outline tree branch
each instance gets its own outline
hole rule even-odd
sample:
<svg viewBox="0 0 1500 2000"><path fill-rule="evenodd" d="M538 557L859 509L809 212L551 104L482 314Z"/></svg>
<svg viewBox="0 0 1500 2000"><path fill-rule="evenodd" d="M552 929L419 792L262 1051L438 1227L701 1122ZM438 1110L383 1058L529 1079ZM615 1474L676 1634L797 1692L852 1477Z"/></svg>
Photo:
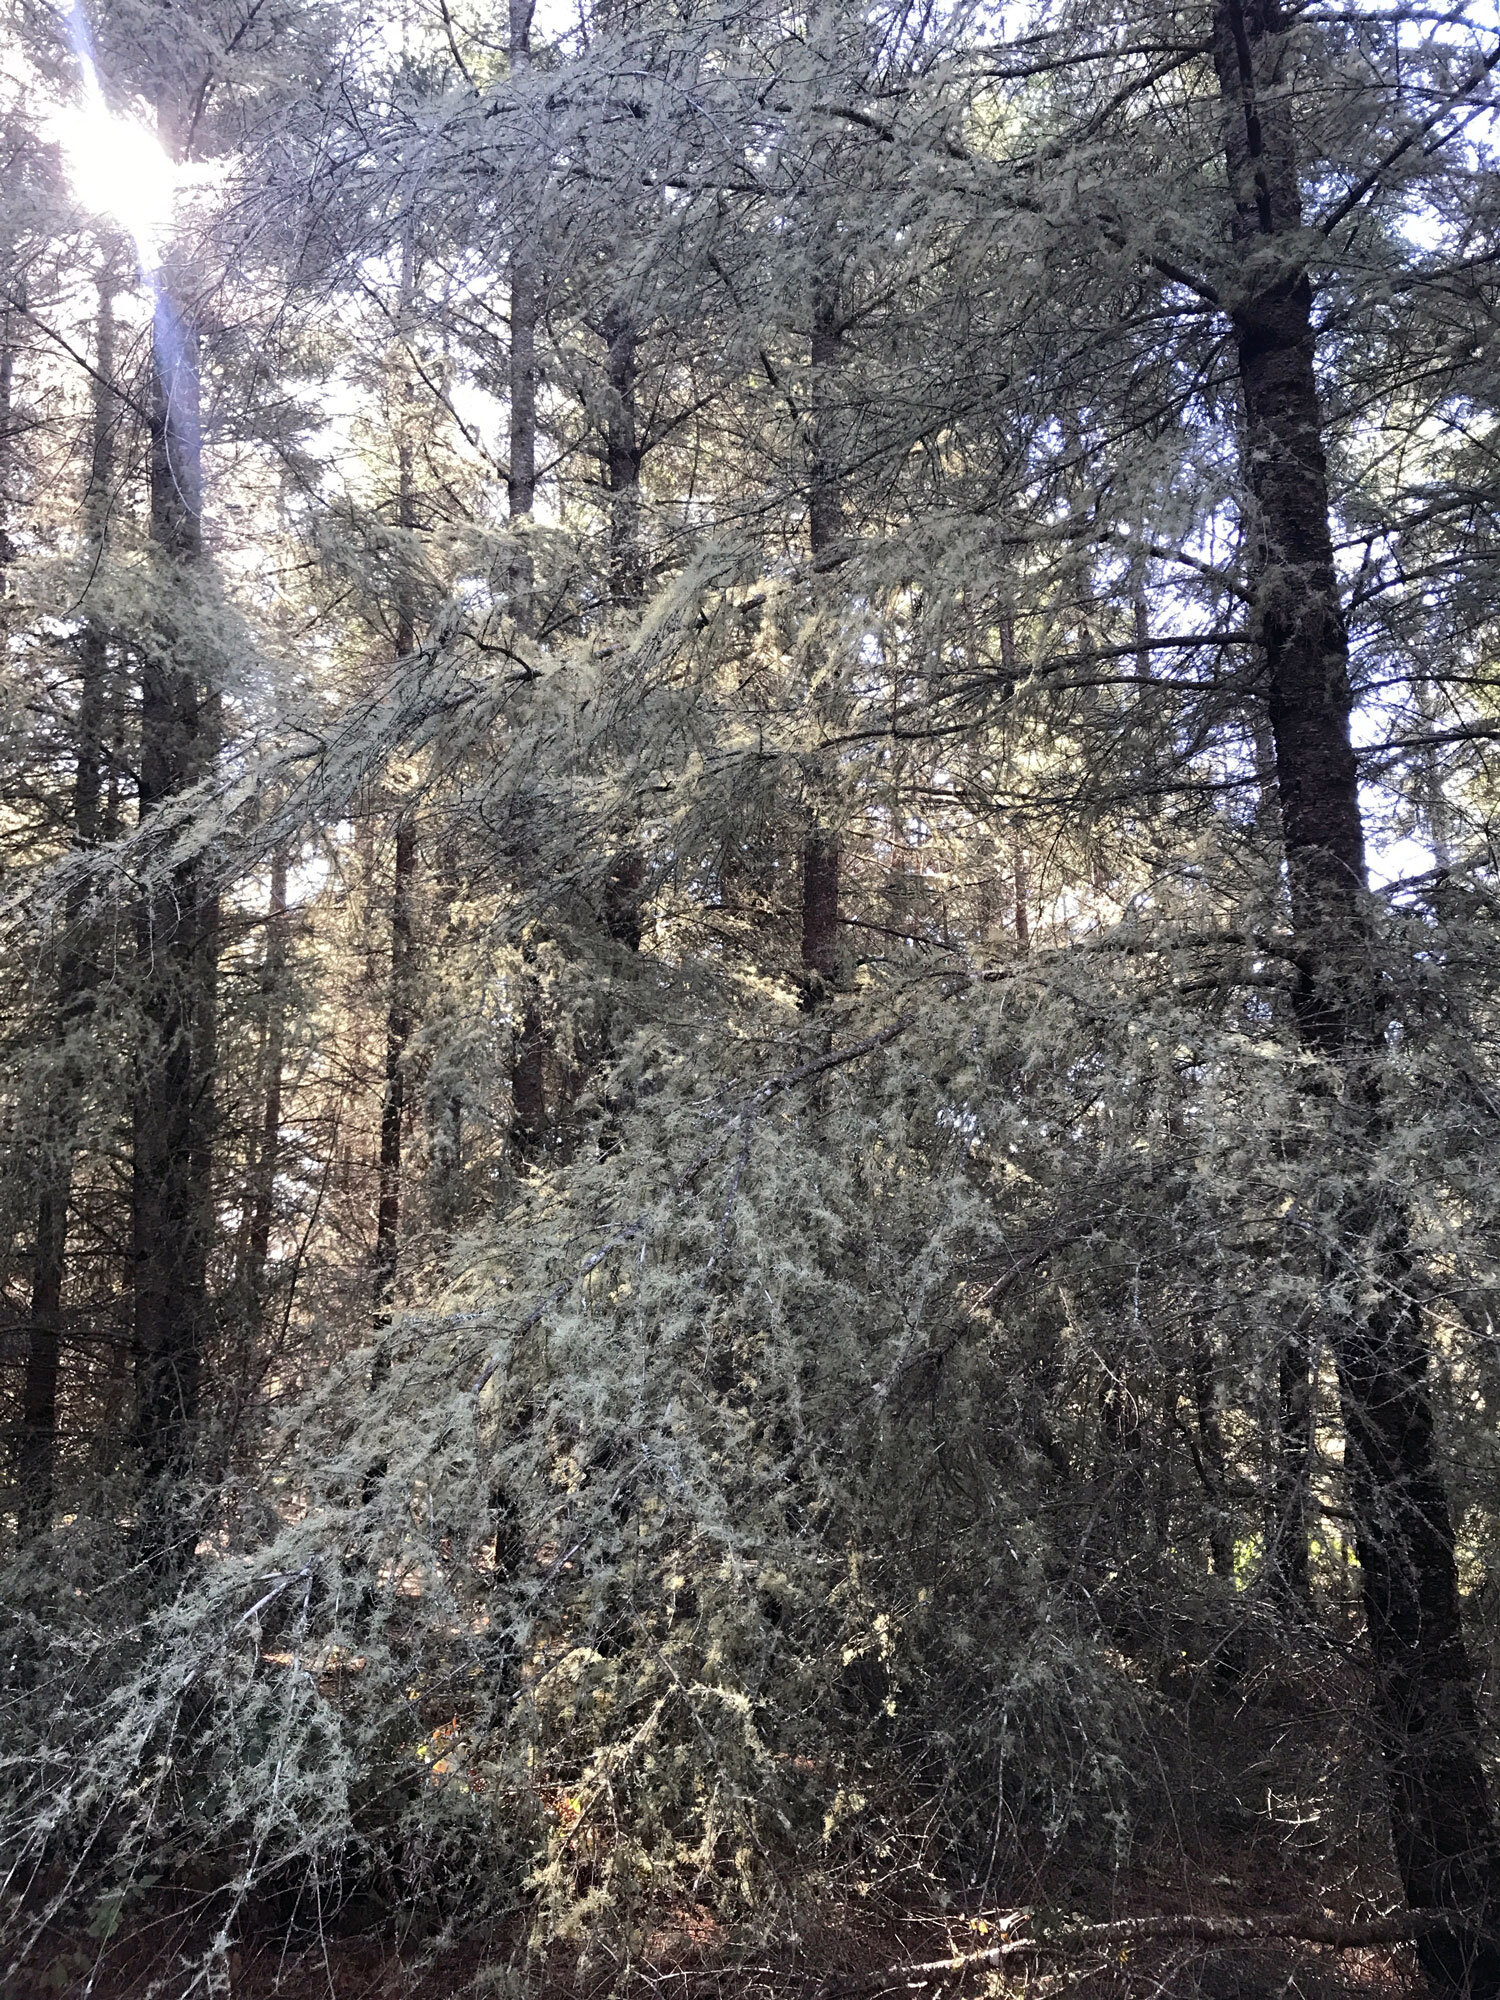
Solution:
<svg viewBox="0 0 1500 2000"><path fill-rule="evenodd" d="M1388 171L1414 145L1422 140L1500 64L1500 45L1496 46L1464 82L1429 118L1415 127L1393 147L1349 190L1319 227L1325 236L1350 214Z"/></svg>
<svg viewBox="0 0 1500 2000"><path fill-rule="evenodd" d="M936 1982L996 1968L1013 1959L1028 1957L1071 1958L1099 1953L1122 1955L1138 1945L1160 1942L1197 1944L1212 1948L1251 1946L1274 1942L1309 1943L1343 1950L1405 1944L1456 1922L1452 1912L1419 1909L1361 1922L1332 1919L1309 1913L1269 1914L1255 1917L1168 1915L1095 1923L1064 1922L1031 1936L1005 1939L985 1949L924 1962L892 1965L870 1973L825 1978L815 1991L814 2000L862 2000L888 1992L920 1990Z"/></svg>

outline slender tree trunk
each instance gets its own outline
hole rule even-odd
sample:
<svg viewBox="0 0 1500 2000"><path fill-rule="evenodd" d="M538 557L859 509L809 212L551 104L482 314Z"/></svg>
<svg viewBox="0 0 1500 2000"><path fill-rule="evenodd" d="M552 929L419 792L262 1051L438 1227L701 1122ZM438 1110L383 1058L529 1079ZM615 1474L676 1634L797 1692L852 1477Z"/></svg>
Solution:
<svg viewBox="0 0 1500 2000"><path fill-rule="evenodd" d="M611 601L620 611L638 609L645 595L646 579L642 534L640 481L644 450L640 437L637 402L638 336L626 310L616 306L605 323L609 393L605 434L606 473L609 496L609 578ZM642 899L648 873L645 857L638 842L628 841L617 853L604 890L600 912L607 935L634 952L639 949L643 936Z"/></svg>
<svg viewBox="0 0 1500 2000"><path fill-rule="evenodd" d="M127 774L127 718L128 690L126 673L117 670L109 676L107 692L107 738L103 752L103 794L101 810L100 838L102 842L109 842L119 837L124 825L124 791Z"/></svg>
<svg viewBox="0 0 1500 2000"><path fill-rule="evenodd" d="M377 1234L373 1272L376 1303L382 1307L390 1300L397 1274L403 1201L403 1156L408 1093L407 1054L415 1019L416 948L415 897L419 855L415 820L403 812L396 825L391 906L391 956L387 1003L383 1096L378 1169ZM414 651L416 630L412 543L417 526L414 460L409 428L410 383L402 381L397 452L397 524L401 535L394 608L394 652L399 661ZM409 234L403 240L398 317L404 321L410 313L416 283L413 249Z"/></svg>
<svg viewBox="0 0 1500 2000"><path fill-rule="evenodd" d="M843 495L828 399L828 378L841 359L841 333L836 300L825 286L815 288L811 343L813 421L808 493L808 529L814 572L822 570L843 532ZM825 823L814 805L814 823L803 838L801 933L802 1005L814 1012L834 994L839 967L839 903L843 849L836 831Z"/></svg>
<svg viewBox="0 0 1500 2000"><path fill-rule="evenodd" d="M1018 950L1023 953L1029 952L1031 931L1030 914L1031 883L1029 866L1022 825L1013 820L1011 830L1011 851L1013 894L1013 923ZM1000 615L999 630L1003 676L1008 689L1013 689L1019 677L1014 618L1007 609Z"/></svg>
<svg viewBox="0 0 1500 2000"><path fill-rule="evenodd" d="M391 897L391 958L387 1002L383 1097L380 1135L374 1287L378 1305L388 1302L397 1274L402 1213L402 1181L407 1089L407 1051L414 1023L415 937L414 910L418 851L415 821L404 813L396 826ZM400 450L398 516L403 531L413 530L415 512L410 448L403 440ZM399 584L395 644L397 658L404 658L414 646L414 626L407 583Z"/></svg>
<svg viewBox="0 0 1500 2000"><path fill-rule="evenodd" d="M67 1232L80 1081L72 1040L90 1006L96 971L92 953L83 935L87 890L79 885L66 899L55 1001L56 1067L49 1085L36 1216L28 1347L23 1387L22 1437L18 1475L20 1521L23 1535L44 1532L50 1524L55 1483L58 1391L62 1335ZM72 817L74 846L91 849L100 837L101 768L109 663L106 637L98 622L89 616L80 639ZM87 542L96 555L103 548L112 467L116 401L109 387L114 370L114 287L106 273L99 281L90 471L84 510Z"/></svg>
<svg viewBox="0 0 1500 2000"><path fill-rule="evenodd" d="M1012 833L1012 865L1014 896L1013 920L1017 947L1022 954L1029 952L1030 938L1030 878L1026 851L1020 827L1015 827Z"/></svg>
<svg viewBox="0 0 1500 2000"><path fill-rule="evenodd" d="M145 1525L158 1544L148 1554L169 1564L190 1554L193 1534L174 1488L190 1465L208 1313L207 1265L212 1225L213 1066L216 1023L216 902L198 859L190 859L151 879L138 906L137 941L143 1034L135 1096L132 1200L137 1445L149 1493ZM198 338L162 279L153 320L150 438L150 525L161 614L175 625L174 643L146 655L141 671L140 814L144 821L212 773L218 750L218 700L212 664L198 658L204 635L193 624L204 608Z"/></svg>
<svg viewBox="0 0 1500 2000"><path fill-rule="evenodd" d="M1195 1420L1199 1448L1217 1502L1209 1526L1210 1563L1213 1574L1222 1577L1234 1576L1234 1545L1232 1527L1226 1511L1227 1463L1213 1354L1204 1328L1195 1324L1191 1337L1191 1359Z"/></svg>
<svg viewBox="0 0 1500 2000"><path fill-rule="evenodd" d="M507 479L507 515L513 528L530 523L535 505L537 404L536 336L539 301L539 275L530 236L531 215L517 210L510 257L509 464ZM531 29L535 0L509 0L509 58L512 77L523 76L531 67ZM528 555L519 562L515 578L513 614L522 631L532 629L532 565Z"/></svg>
<svg viewBox="0 0 1500 2000"><path fill-rule="evenodd" d="M641 541L640 496L641 453L638 435L637 392L637 333L627 311L619 306L612 309L603 328L607 346L608 398L605 429L606 482L609 495L609 582L611 601L621 609L638 607L644 594L644 570Z"/></svg>
<svg viewBox="0 0 1500 2000"><path fill-rule="evenodd" d="M6 306L0 313L0 652L9 645L9 600L13 559L12 526L16 461L15 364L20 322L26 296L24 282L18 285L16 307Z"/></svg>
<svg viewBox="0 0 1500 2000"><path fill-rule="evenodd" d="M534 990L525 996L520 1027L515 1036L512 1059L512 1121L510 1135L511 1150L518 1163L529 1163L539 1158L545 1149L549 1120L546 1084L548 1037Z"/></svg>
<svg viewBox="0 0 1500 2000"><path fill-rule="evenodd" d="M521 214L516 221L510 264L511 296L511 342L509 366L510 464L507 493L509 519L513 527L530 525L535 503L537 404L536 330L538 305L538 274L526 232L530 218ZM533 977L524 972L521 1023L513 1038L510 1150L518 1165L535 1161L545 1149L548 1126L546 1079L548 1041ZM530 67L533 0L509 0L510 63L513 74L522 74ZM529 629L531 608L528 600L518 609L516 622ZM531 580L529 565L524 584L528 593Z"/></svg>
<svg viewBox="0 0 1500 2000"><path fill-rule="evenodd" d="M415 825L409 817L403 817L396 828L391 907L391 966L387 1005L384 1094L381 1120L376 1243L374 1272L377 1301L384 1304L390 1296L397 1272L402 1208L402 1164L406 1103L406 1055L413 1024L413 983L415 968L414 902L418 849Z"/></svg>
<svg viewBox="0 0 1500 2000"><path fill-rule="evenodd" d="M801 961L804 975L804 1001L809 1010L816 1009L833 992L838 968L838 935L841 846L835 835L816 827L804 839L802 857Z"/></svg>
<svg viewBox="0 0 1500 2000"><path fill-rule="evenodd" d="M1378 1077L1382 1019L1364 909L1365 853L1352 739L1347 644L1331 542L1326 466L1316 380L1311 286L1292 240L1302 221L1290 110L1281 69L1287 46L1275 0L1218 0L1214 44L1244 280L1231 314L1244 405L1246 474L1252 501L1252 575L1301 976L1295 1007L1304 1042L1339 1072L1338 1098L1328 1106L1341 1161L1354 1165L1382 1139ZM1329 1309L1326 1326L1339 1377L1350 1487L1397 1865L1411 1905L1460 1912L1466 1923L1418 1946L1429 1978L1442 1994L1500 1994L1495 1831L1478 1747L1475 1681L1463 1634L1452 1518L1435 1448L1425 1326L1409 1295L1410 1249L1401 1210L1372 1188L1346 1197L1332 1221L1334 1280L1346 1306Z"/></svg>
<svg viewBox="0 0 1500 2000"><path fill-rule="evenodd" d="M442 1041L431 1076L428 1098L430 1183L434 1220L447 1232L457 1227L464 1213L463 1155L464 1137L464 1097L461 1072L455 1064L459 1012L451 1000L444 1003ZM442 904L442 942L440 948L446 958L454 959L462 948L462 928L459 913L462 885L461 860L456 837L451 831L439 848L435 877Z"/></svg>
<svg viewBox="0 0 1500 2000"><path fill-rule="evenodd" d="M246 1273L250 1296L258 1308L263 1296L275 1205L275 1184L280 1155L286 1003L288 855L282 848L272 856L264 952L261 974L262 1034L262 1114L251 1190Z"/></svg>
<svg viewBox="0 0 1500 2000"><path fill-rule="evenodd" d="M1314 1391L1311 1348L1303 1332L1295 1329L1281 1337L1276 1356L1276 1406L1270 1449L1272 1463L1270 1504L1265 1528L1266 1572L1270 1589L1290 1618L1305 1617L1311 1603L1309 1488L1312 1466ZM1284 853L1275 738L1264 702L1256 701L1252 719L1252 739L1259 796L1256 811L1257 831L1277 858Z"/></svg>

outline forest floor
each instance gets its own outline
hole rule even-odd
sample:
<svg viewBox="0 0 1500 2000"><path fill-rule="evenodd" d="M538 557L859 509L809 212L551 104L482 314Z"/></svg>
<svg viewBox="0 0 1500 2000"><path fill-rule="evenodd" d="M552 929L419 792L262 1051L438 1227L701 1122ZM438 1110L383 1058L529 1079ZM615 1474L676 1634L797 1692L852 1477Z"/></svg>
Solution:
<svg viewBox="0 0 1500 2000"><path fill-rule="evenodd" d="M888 1894L823 1906L799 1923L797 1940L725 1964L711 1925L691 1913L659 1932L627 1978L603 1951L590 1962L527 1959L520 1927L471 1933L450 1944L398 1939L399 1923L291 1939L269 1925L243 1928L233 1952L197 1990L204 2000L533 2000L598 2000L615 1993L655 2000L812 2000L824 1983L844 1985L883 1968L983 1949L1000 1911L1034 1907L1096 1921L1181 1914L1250 1917L1290 1911L1346 1919L1400 1907L1385 1833L1384 1800L1360 1701L1363 1675L1345 1650L1269 1659L1231 1682L1198 1676L1173 1691L1180 1732L1158 1746L1162 1765L1123 1861L1108 1856L1106 1839L1085 1826L1029 1859L1017 1852L1005 1883L991 1884L981 1911ZM1042 1971L1018 1961L1003 1974L925 1983L921 2000L994 1992L1112 2000L1420 2000L1426 1991L1411 1951L1280 1944L1215 1949L1156 1942ZM201 1923L163 1906L126 1924L106 1943L54 1934L9 1981L0 1975L0 2000L151 2000L184 1992L182 1971L208 1941ZM912 1992L903 1981L872 1990Z"/></svg>
<svg viewBox="0 0 1500 2000"><path fill-rule="evenodd" d="M289 1948L285 1938L245 1939L198 1989L206 2000L522 2000L603 2000L611 1994L639 1995L641 2000L813 2000L825 1983L860 1991L860 1999L919 1992L924 2000L956 2000L960 1993L1100 2000L1423 2000L1427 1991L1409 1950L1334 1950L1287 1944L1214 1951L1158 1943L1040 1973L1019 1964L1002 1975L980 1973L963 1980L862 1984L858 1975L975 1947L983 1941L965 1922L915 1909L904 1920L823 1928L783 1954L764 1953L752 1967L706 1964L687 1935L621 1983L612 1965L518 1968L513 1940L477 1937L443 1949L401 1947L386 1937L330 1938ZM172 1975L192 1954L188 1938L153 1926L113 1952L59 1947L0 1988L5 2000L144 2000L184 1990ZM1117 1875L1115 1909L1134 1904L1134 1915L1160 1912L1161 1898Z"/></svg>

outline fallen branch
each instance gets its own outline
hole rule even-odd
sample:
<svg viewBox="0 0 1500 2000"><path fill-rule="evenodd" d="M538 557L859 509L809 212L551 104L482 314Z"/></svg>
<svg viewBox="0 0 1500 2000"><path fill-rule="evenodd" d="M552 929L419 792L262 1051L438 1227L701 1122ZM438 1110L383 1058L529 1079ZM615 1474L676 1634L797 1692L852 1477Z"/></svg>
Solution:
<svg viewBox="0 0 1500 2000"><path fill-rule="evenodd" d="M1022 1937L1009 1937L984 1949L926 1962L892 1965L870 1973L826 1977L816 1990L815 2000L873 2000L873 1996L896 1991L918 1991L936 1982L983 1970L993 1970L1012 1959L1124 1953L1138 1945L1167 1941L1215 1947L1252 1946L1272 1942L1296 1942L1346 1949L1405 1944L1453 1923L1452 1913L1434 1910L1409 1910L1373 1920L1347 1921L1300 1913L1249 1916L1160 1915L1098 1923L1063 1922Z"/></svg>

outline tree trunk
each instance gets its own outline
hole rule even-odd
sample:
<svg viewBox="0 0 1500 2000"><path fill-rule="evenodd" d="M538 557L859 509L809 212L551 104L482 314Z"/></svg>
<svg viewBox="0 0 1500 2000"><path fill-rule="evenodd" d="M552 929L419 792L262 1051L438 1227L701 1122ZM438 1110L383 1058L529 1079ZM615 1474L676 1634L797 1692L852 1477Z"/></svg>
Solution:
<svg viewBox="0 0 1500 2000"><path fill-rule="evenodd" d="M149 881L137 910L143 1034L135 1096L132 1202L137 1445L148 1492L145 1526L156 1543L147 1555L170 1564L191 1552L193 1532L172 1489L190 1464L208 1312L207 1263L211 1237L212 1079L216 1023L216 901L199 860L192 857ZM156 557L159 616L178 625L170 644L145 656L141 669L140 813L143 821L210 775L218 750L218 702L212 663L193 659L203 640L190 626L203 604L198 334L178 310L165 277L158 292L153 323L150 437L150 535ZM187 628L173 618L176 604L183 606Z"/></svg>
<svg viewBox="0 0 1500 2000"><path fill-rule="evenodd" d="M820 284L814 293L811 347L813 372L811 457L808 492L808 531L814 571L823 570L844 529L842 491L827 395L827 375L841 360L841 334L835 298ZM815 820L803 840L801 935L802 1005L809 1013L817 1010L834 994L839 966L839 903L842 851L837 833L823 823L815 803Z"/></svg>
<svg viewBox="0 0 1500 2000"><path fill-rule="evenodd" d="M637 335L627 311L617 305L606 319L608 396L605 430L606 479L609 496L609 584L612 604L628 610L639 605L644 593L644 569L641 544L640 493L641 456L636 401L637 365Z"/></svg>
<svg viewBox="0 0 1500 2000"><path fill-rule="evenodd" d="M1227 1459L1220 1413L1214 1356L1204 1327L1195 1323L1191 1335L1191 1363L1195 1423L1199 1451L1213 1491L1213 1508L1208 1533L1211 1569L1214 1575L1230 1579L1234 1573L1234 1537L1227 1509Z"/></svg>
<svg viewBox="0 0 1500 2000"><path fill-rule="evenodd" d="M1311 1604L1309 1492L1312 1459L1315 1388L1310 1344L1302 1331L1295 1328L1282 1336L1277 1349L1276 1407L1270 1444L1271 1496L1266 1525L1266 1577L1271 1590L1289 1617L1304 1617ZM1258 795L1255 818L1257 832L1275 857L1284 854L1275 739L1263 700L1257 699L1252 710L1251 730Z"/></svg>
<svg viewBox="0 0 1500 2000"><path fill-rule="evenodd" d="M387 1001L386 1042L378 1175L377 1232L373 1274L376 1303L383 1307L390 1298L397 1274L403 1195L403 1154L407 1100L406 1054L414 1025L416 960L415 901L418 847L415 821L403 812L396 825L391 908L391 960ZM406 421L409 389L403 384L401 431L397 451L397 522L401 538L395 590L394 653L398 661L410 656L416 644L411 540L417 529L417 514L413 454ZM403 242L400 300L401 318L409 314L415 281L410 238Z"/></svg>
<svg viewBox="0 0 1500 2000"><path fill-rule="evenodd" d="M1017 948L1023 954L1029 951L1031 893L1030 874L1022 824L1017 819L1011 822L1011 850L1013 893L1013 921ZM1003 673L1007 689L1014 689L1020 673L1017 651L1014 618L1008 610L1001 613L999 631Z"/></svg>
<svg viewBox="0 0 1500 2000"><path fill-rule="evenodd" d="M545 1151L549 1122L546 1081L549 1040L535 993L528 991L523 1007L521 1026L514 1038L512 1060L512 1121L510 1131L510 1147L517 1164L528 1164L538 1159Z"/></svg>
<svg viewBox="0 0 1500 2000"><path fill-rule="evenodd" d="M635 610L643 600L646 582L641 530L641 470L645 452L640 438L637 403L637 335L626 311L616 306L605 323L609 390L605 442L607 482L609 493L609 549L611 602L620 610ZM649 871L639 843L629 840L617 853L605 885L599 913L608 937L636 952L643 937L642 902Z"/></svg>
<svg viewBox="0 0 1500 2000"><path fill-rule="evenodd" d="M838 908L841 847L835 836L816 828L804 840L802 859L801 961L804 975L804 1005L815 1010L833 991L838 965Z"/></svg>
<svg viewBox="0 0 1500 2000"><path fill-rule="evenodd" d="M11 527L16 461L15 364L19 325L27 294L23 282L18 284L15 308L7 304L0 314L0 647L8 646L9 622L7 601L11 593L11 570L13 555Z"/></svg>
<svg viewBox="0 0 1500 2000"><path fill-rule="evenodd" d="M287 890L288 858L285 849L278 849L272 858L264 953L261 973L262 1031L262 1115L251 1190L246 1273L250 1296L258 1309L263 1296L275 1204L275 1183L280 1151L286 1002L284 990L287 960Z"/></svg>
<svg viewBox="0 0 1500 2000"><path fill-rule="evenodd" d="M1294 238L1302 222L1290 109L1281 72L1287 46L1275 0L1218 0L1214 40L1243 278L1231 315L1244 403L1244 462L1251 499L1251 567L1300 969L1296 1016L1305 1044L1334 1068L1333 1141L1352 1165L1381 1140L1378 1074L1383 1025L1364 909L1365 853L1352 739L1347 639L1334 564L1311 313L1313 292ZM1500 1943L1495 1938L1495 1834L1478 1747L1475 1684L1462 1630L1453 1523L1434 1445L1426 1338L1419 1310L1409 1299L1410 1256L1404 1216L1371 1187L1344 1199L1332 1222L1332 1284L1350 1304L1328 1313L1328 1336L1337 1367L1395 1857L1411 1905L1461 1912L1466 1922L1419 1944L1428 1977L1441 1994L1500 1994Z"/></svg>
<svg viewBox="0 0 1500 2000"><path fill-rule="evenodd" d="M391 966L387 1006L384 1098L381 1119L376 1242L374 1274L377 1303L384 1304L391 1294L398 1266L402 1200L402 1162L406 1100L406 1053L413 1025L413 982L415 970L414 894L418 852L415 826L410 817L402 817L396 830L391 909Z"/></svg>
<svg viewBox="0 0 1500 2000"><path fill-rule="evenodd" d="M57 1403L61 1349L67 1233L80 1080L72 1040L89 1008L96 974L92 953L81 934L88 891L79 885L66 898L55 1000L54 1034L57 1051L44 1119L43 1155L36 1213L28 1347L23 1387L22 1435L18 1469L19 1515L22 1536L45 1532L51 1521L56 1471ZM101 767L109 661L106 636L91 616L81 634L72 813L74 847L95 847L100 835ZM106 529L116 407L112 391L114 334L113 285L105 274L99 284L90 469L84 512L87 544L98 554Z"/></svg>
<svg viewBox="0 0 1500 2000"><path fill-rule="evenodd" d="M532 218L518 205L514 220L510 258L509 457L507 480L507 508L510 525L530 524L535 503L537 378L536 340L539 300L539 276L529 234ZM509 0L509 56L512 78L523 76L531 67L531 28L535 0ZM532 601L533 569L529 554L519 555L513 574L512 616L522 631L531 631L535 619Z"/></svg>
<svg viewBox="0 0 1500 2000"><path fill-rule="evenodd" d="M507 488L508 514L512 526L531 523L535 497L537 368L535 348L538 296L537 272L526 236L527 217L517 215L511 259L511 343L509 367L510 427L510 469ZM511 1073L512 1115L508 1146L517 1165L530 1164L544 1153L548 1129L546 1080L548 1041L532 974L522 973L521 1023L513 1037ZM530 68L533 0L509 0L510 62L513 75ZM529 630L531 608L528 599L517 612L517 622ZM529 566L524 582L528 592L531 580Z"/></svg>

